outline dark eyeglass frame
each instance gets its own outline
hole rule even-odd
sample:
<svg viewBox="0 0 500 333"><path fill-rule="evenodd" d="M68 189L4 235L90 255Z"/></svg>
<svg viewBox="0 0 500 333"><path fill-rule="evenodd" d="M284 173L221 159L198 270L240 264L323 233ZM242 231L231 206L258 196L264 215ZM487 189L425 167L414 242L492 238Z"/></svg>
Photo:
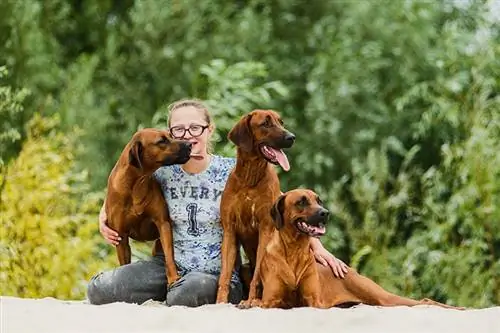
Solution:
<svg viewBox="0 0 500 333"><path fill-rule="evenodd" d="M177 139L181 139L185 137L187 131L191 136L192 137L197 137L201 136L204 132L210 125L209 124L205 125L193 124L188 127L188 128L180 126L176 126L169 128L169 131L173 138ZM201 131L199 134L195 135L191 132L191 127L193 127L194 126L199 126L201 127ZM174 135L173 131L174 129L179 130L183 129L183 134L179 136Z"/></svg>

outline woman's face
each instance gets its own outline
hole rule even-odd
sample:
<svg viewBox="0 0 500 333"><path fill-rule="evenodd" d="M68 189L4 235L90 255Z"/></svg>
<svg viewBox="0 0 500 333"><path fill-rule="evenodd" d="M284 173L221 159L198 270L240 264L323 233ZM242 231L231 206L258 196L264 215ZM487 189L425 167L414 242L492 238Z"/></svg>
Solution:
<svg viewBox="0 0 500 333"><path fill-rule="evenodd" d="M212 127L208 124L203 110L199 110L192 106L187 106L176 109L171 113L170 124L170 134L176 139L188 141L192 143L192 148L191 157L204 157L207 153L208 141L212 133Z"/></svg>

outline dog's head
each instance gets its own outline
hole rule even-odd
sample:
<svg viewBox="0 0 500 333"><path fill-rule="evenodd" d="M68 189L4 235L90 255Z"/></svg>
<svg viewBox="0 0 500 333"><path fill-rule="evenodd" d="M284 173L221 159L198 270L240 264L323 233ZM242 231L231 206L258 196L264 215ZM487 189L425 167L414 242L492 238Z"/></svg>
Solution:
<svg viewBox="0 0 500 333"><path fill-rule="evenodd" d="M232 128L228 135L228 139L245 152L253 152L273 164L279 164L286 172L290 168L288 160L282 149L289 148L292 146L295 140L295 135L283 127L283 122L277 112L270 110L255 110L241 118L239 122Z"/></svg>
<svg viewBox="0 0 500 333"><path fill-rule="evenodd" d="M301 233L308 236L319 237L325 234L326 230L326 225L329 215L329 211L325 209L318 195L313 191L306 189L295 189L281 195L274 204L271 210L271 215L277 229L286 229L294 233Z"/></svg>
<svg viewBox="0 0 500 333"><path fill-rule="evenodd" d="M153 172L161 166L177 164L184 164L189 160L191 151L191 143L185 141L175 140L171 139L167 131L157 129L147 128L138 131L134 134L129 147L129 163L133 166L140 169L145 172Z"/></svg>

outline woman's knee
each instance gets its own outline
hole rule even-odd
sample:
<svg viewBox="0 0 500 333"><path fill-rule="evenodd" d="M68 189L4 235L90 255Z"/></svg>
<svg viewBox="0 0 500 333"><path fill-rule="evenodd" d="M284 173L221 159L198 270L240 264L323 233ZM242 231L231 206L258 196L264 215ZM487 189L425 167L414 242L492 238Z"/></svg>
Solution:
<svg viewBox="0 0 500 333"><path fill-rule="evenodd" d="M176 282L167 292L166 302L168 306L177 305L182 306L195 307L207 304L211 304L215 303L217 288L217 279L214 275L197 272L192 272L187 274Z"/></svg>
<svg viewBox="0 0 500 333"><path fill-rule="evenodd" d="M166 305L178 305L182 306L195 307L207 304L214 304L216 300L218 285L218 279L216 276L209 274L197 272L192 272L187 274L179 280L171 287L167 293ZM243 299L243 288L241 283L231 283L229 301L234 304L238 304Z"/></svg>
<svg viewBox="0 0 500 333"><path fill-rule="evenodd" d="M87 286L87 298L90 304L98 305L110 303L114 301L110 296L111 294L110 286L103 283L102 275L105 274L101 272L93 276L89 282Z"/></svg>
<svg viewBox="0 0 500 333"><path fill-rule="evenodd" d="M100 273L91 278L87 288L87 298L91 304L105 304L115 302L123 302L140 304L150 299L165 301L166 289L166 280L163 265L158 265L153 261L139 261L127 265L121 266L113 270Z"/></svg>

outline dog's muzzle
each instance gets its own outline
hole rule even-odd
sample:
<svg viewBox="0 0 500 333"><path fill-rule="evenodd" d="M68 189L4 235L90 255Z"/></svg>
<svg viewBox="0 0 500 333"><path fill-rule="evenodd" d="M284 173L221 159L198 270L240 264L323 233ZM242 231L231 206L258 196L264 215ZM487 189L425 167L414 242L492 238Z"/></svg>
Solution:
<svg viewBox="0 0 500 333"><path fill-rule="evenodd" d="M326 224L328 220L329 215L329 211L323 208L319 208L313 215L309 216L306 220L302 219L296 222L296 226L299 231L310 236L314 237L318 237L323 236L326 232Z"/></svg>

